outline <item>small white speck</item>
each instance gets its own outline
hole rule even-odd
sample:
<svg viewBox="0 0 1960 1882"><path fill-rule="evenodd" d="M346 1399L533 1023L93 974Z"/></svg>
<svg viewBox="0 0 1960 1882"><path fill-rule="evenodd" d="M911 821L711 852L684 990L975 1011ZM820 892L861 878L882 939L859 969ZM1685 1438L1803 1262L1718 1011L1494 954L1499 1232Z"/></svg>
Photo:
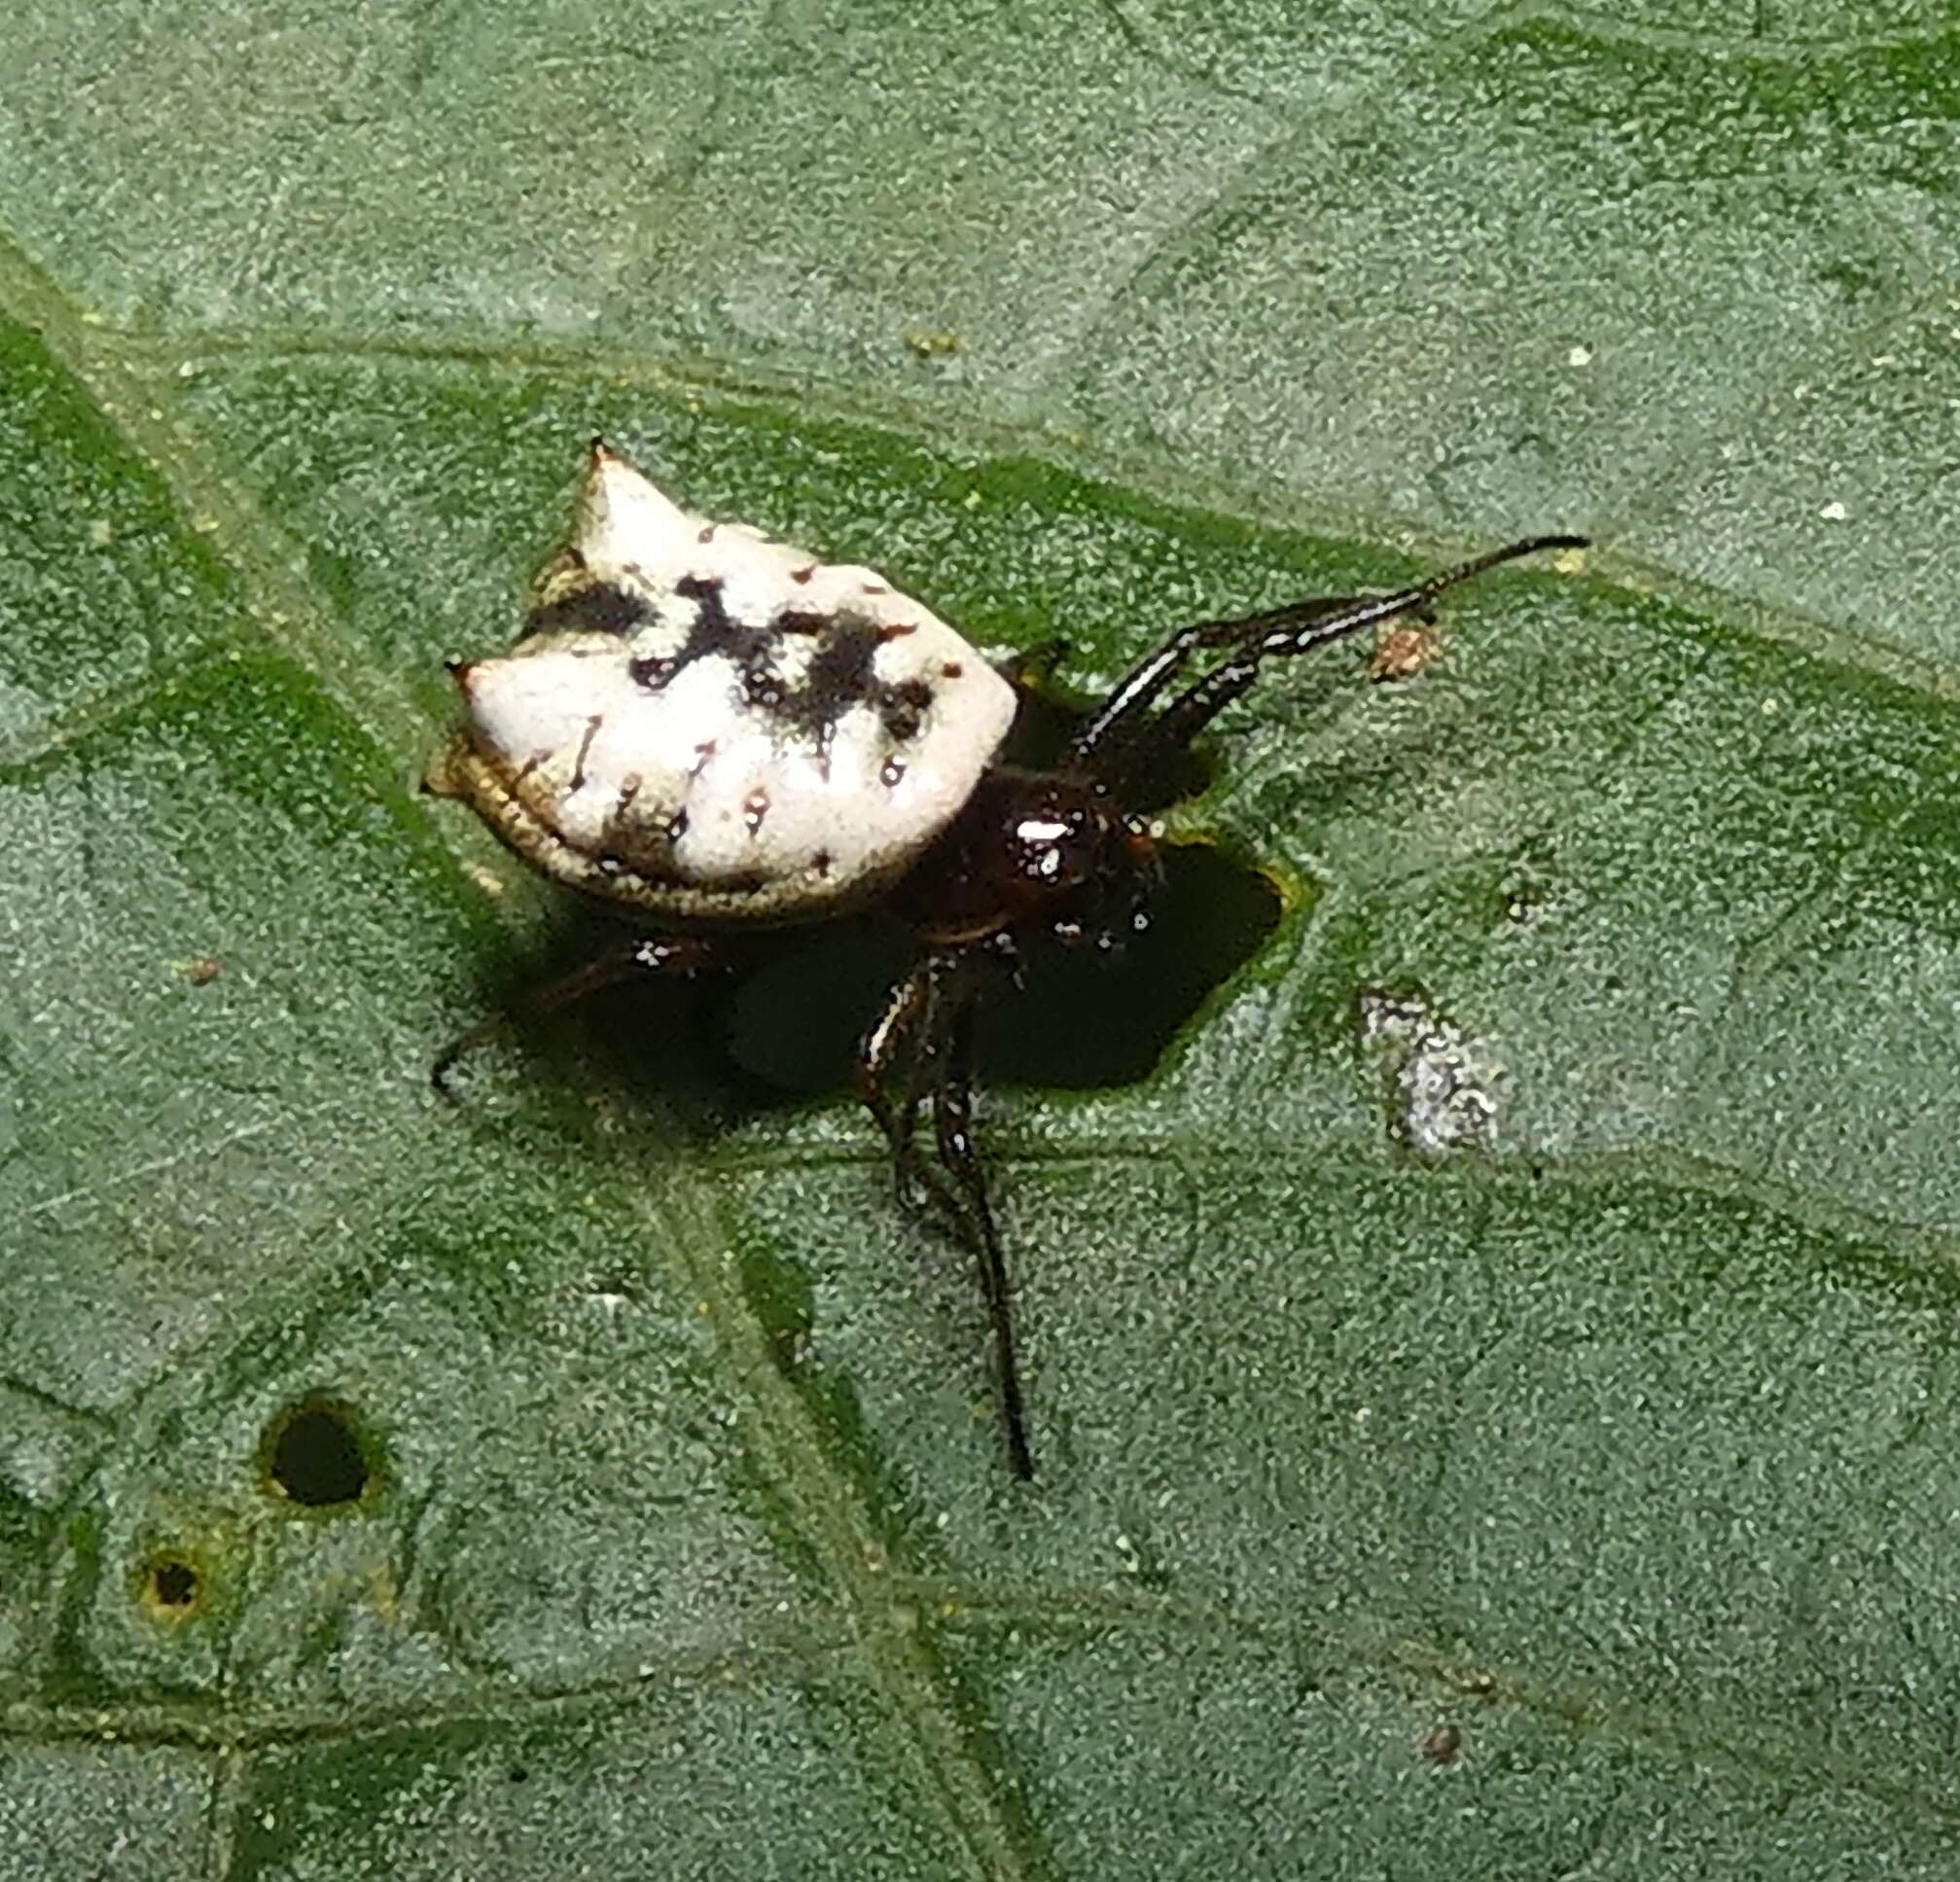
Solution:
<svg viewBox="0 0 1960 1882"><path fill-rule="evenodd" d="M1760 704L1760 710L1764 716L1774 716L1781 710L1781 701L1772 696L1763 698Z"/></svg>
<svg viewBox="0 0 1960 1882"><path fill-rule="evenodd" d="M1568 349L1566 356L1566 364L1574 369L1586 367L1592 363L1593 355L1590 349L1583 345L1575 344Z"/></svg>
<svg viewBox="0 0 1960 1882"><path fill-rule="evenodd" d="M89 541L92 547L106 547L114 538L114 525L106 518L97 518L90 521L88 531Z"/></svg>
<svg viewBox="0 0 1960 1882"><path fill-rule="evenodd" d="M1823 507L1819 513L1823 519L1834 521L1842 521L1848 517L1848 509L1842 501L1835 501Z"/></svg>

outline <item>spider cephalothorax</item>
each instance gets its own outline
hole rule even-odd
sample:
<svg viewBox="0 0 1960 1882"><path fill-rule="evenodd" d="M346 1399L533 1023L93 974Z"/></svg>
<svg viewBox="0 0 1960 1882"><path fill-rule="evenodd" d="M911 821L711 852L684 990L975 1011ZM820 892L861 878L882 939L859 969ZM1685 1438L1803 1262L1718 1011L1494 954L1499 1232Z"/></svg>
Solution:
<svg viewBox="0 0 1960 1882"><path fill-rule="evenodd" d="M1146 820L1125 808L1091 777L1065 771L1036 771L999 765L982 776L959 815L891 895L891 906L927 941L940 947L1035 934L1066 944L1113 947L1145 919L1144 906L1158 870Z"/></svg>
<svg viewBox="0 0 1960 1882"><path fill-rule="evenodd" d="M1586 541L1563 535L1519 541L1393 594L1311 598L1255 616L1190 625L1142 658L1087 716L1052 768L1027 771L996 762L1016 711L1016 688L939 618L865 567L830 565L744 526L713 522L681 510L622 458L595 443L572 543L546 573L519 640L506 657L451 667L464 700L464 727L428 770L429 789L467 801L507 844L550 875L626 913L649 930L534 999L544 1007L634 973L695 973L718 965L732 932L824 919L882 902L915 936L918 957L865 1038L860 1093L886 1134L903 1197L932 1199L964 1232L978 1256L991 1318L1010 1463L1019 1477L1032 1474L1006 1272L972 1132L973 1008L1002 965L1043 941L1112 951L1142 923L1158 874L1146 812L1150 790L1210 721L1254 683L1265 663L1426 609L1444 589L1504 560ZM918 1125L930 1109L934 1150L921 1154ZM439 1079L481 1027L442 1056Z"/></svg>

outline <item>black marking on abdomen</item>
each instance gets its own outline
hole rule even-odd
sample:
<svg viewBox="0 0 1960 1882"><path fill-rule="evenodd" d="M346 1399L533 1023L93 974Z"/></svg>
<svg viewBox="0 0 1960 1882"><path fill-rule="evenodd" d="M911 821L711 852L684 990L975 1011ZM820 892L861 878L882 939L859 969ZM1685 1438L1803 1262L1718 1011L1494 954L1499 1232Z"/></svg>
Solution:
<svg viewBox="0 0 1960 1882"><path fill-rule="evenodd" d="M569 789L575 793L583 787L587 781L585 765L592 743L603 722L603 715L593 715L588 719L575 761Z"/></svg>
<svg viewBox="0 0 1960 1882"><path fill-rule="evenodd" d="M881 685L875 689L873 699L888 736L895 742L906 743L916 737L934 697L933 689L923 680L910 679L900 683Z"/></svg>
<svg viewBox="0 0 1960 1882"><path fill-rule="evenodd" d="M628 636L641 624L654 618L654 606L644 597L611 583L599 583L533 609L525 621L526 636L581 632Z"/></svg>
<svg viewBox="0 0 1960 1882"><path fill-rule="evenodd" d="M696 617L684 645L668 659L660 662L658 678L639 682L657 690L693 661L714 655L728 658L741 675L745 691L767 684L771 678L773 634L766 625L753 625L734 619L727 610L721 579L687 576L675 583L675 593L697 604Z"/></svg>
<svg viewBox="0 0 1960 1882"><path fill-rule="evenodd" d="M873 689L873 661L877 646L877 629L866 620L835 620L825 622L831 630L811 657L801 686L783 699L782 715L792 724L817 735L820 746L827 743L827 733L845 713L871 696Z"/></svg>
<svg viewBox="0 0 1960 1882"><path fill-rule="evenodd" d="M659 692L693 661L715 656L731 662L741 708L779 722L810 738L820 758L826 756L836 725L853 708L868 703L878 716L890 740L903 744L917 737L934 697L932 686L919 678L888 683L877 678L873 660L882 642L916 632L916 623L881 622L866 615L788 609L762 625L739 621L728 611L724 583L718 578L688 576L675 583L675 594L696 603L696 616L684 644L670 656L642 656L628 662L632 682L647 691ZM788 682L778 661L785 637L815 636L817 644L799 682Z"/></svg>

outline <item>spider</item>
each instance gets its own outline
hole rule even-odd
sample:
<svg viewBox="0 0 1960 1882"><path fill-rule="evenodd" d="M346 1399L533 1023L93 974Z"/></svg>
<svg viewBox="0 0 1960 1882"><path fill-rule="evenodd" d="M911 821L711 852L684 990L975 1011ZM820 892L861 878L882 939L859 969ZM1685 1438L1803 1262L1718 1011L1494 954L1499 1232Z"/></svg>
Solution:
<svg viewBox="0 0 1960 1882"><path fill-rule="evenodd" d="M449 666L463 701L464 726L429 766L427 789L466 802L509 847L545 873L633 920L634 936L524 1003L540 1012L631 975L691 976L725 964L742 932L827 919L881 904L912 937L917 956L863 1040L859 1093L887 1140L902 1206L940 1208L976 1255L988 1314L1008 1463L1018 1479L1033 1474L1010 1283L973 1127L975 1004L1034 944L1114 953L1144 926L1158 875L1148 793L1213 719L1256 683L1266 660L1298 655L1401 617L1423 619L1443 591L1502 562L1587 541L1561 534L1517 541L1389 594L1323 597L1184 627L1132 667L1082 720L1051 768L1016 768L996 759L1020 704L1016 686L927 609L866 567L832 565L749 528L686 513L624 459L595 440L570 543L543 573L519 639L505 657ZM433 1068L439 1089L459 1053L486 1038L494 1020L457 1039ZM930 1111L931 1152L919 1143Z"/></svg>

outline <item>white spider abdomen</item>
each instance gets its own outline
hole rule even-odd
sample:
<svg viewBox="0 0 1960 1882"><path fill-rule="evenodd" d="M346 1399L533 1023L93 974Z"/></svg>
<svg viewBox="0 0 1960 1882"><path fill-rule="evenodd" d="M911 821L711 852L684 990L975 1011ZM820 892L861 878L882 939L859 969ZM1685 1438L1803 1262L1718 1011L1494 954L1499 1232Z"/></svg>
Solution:
<svg viewBox="0 0 1960 1882"><path fill-rule="evenodd" d="M900 873L956 815L993 757L1016 712L1014 689L947 624L866 567L828 565L743 526L712 523L679 509L622 458L595 444L572 546L544 581L524 635L508 656L455 668L465 704L466 728L430 769L430 789L466 799L518 852L572 886L676 918L776 921L815 917L868 898Z"/></svg>

